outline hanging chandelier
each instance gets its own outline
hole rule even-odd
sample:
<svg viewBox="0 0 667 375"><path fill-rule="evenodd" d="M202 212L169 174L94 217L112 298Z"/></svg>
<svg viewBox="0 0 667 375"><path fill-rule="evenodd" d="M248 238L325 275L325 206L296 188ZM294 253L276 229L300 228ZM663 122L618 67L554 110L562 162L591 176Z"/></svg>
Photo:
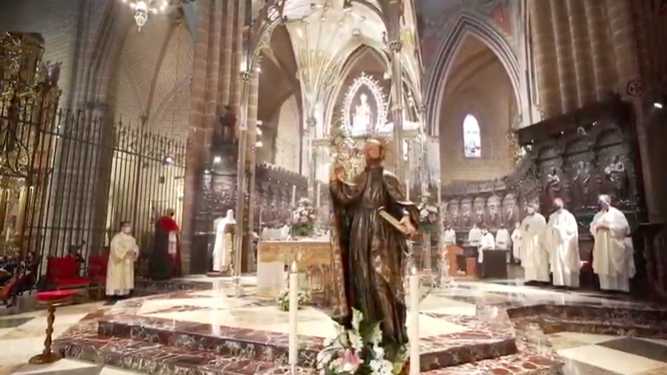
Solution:
<svg viewBox="0 0 667 375"><path fill-rule="evenodd" d="M169 5L169 0L122 0L122 2L128 4L130 8L135 12L133 16L138 28L139 33L142 28L147 22L150 14L156 14L161 13L166 11Z"/></svg>

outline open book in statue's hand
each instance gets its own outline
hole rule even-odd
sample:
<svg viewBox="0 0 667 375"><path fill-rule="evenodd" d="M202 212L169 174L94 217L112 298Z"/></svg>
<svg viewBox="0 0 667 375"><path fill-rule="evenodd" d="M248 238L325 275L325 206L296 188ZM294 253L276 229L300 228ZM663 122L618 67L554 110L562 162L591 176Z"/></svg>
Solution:
<svg viewBox="0 0 667 375"><path fill-rule="evenodd" d="M387 211L382 206L378 210L378 215L390 224L397 230L407 237L414 236L415 230L408 222L407 224L400 221L393 216Z"/></svg>

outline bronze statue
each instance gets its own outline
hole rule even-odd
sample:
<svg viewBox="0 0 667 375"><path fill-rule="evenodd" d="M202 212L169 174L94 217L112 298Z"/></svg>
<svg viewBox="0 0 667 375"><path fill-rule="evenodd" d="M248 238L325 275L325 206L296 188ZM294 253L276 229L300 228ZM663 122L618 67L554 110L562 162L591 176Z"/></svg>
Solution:
<svg viewBox="0 0 667 375"><path fill-rule="evenodd" d="M405 259L408 250L406 236L378 214L379 209L383 208L395 218L400 219L401 229L410 236L415 234L418 221L418 212L414 203L408 202L397 178L383 169L382 163L385 153L381 141L371 140L365 146L366 169L350 183L344 180L345 171L339 166L335 167L330 183L330 189L335 217L332 244L334 255L334 276L338 290L337 297L338 302L334 311L334 318L346 327L351 327L351 308L357 309L364 314L365 319L381 323L385 348L398 348L408 342L405 323L406 312L403 282Z"/></svg>

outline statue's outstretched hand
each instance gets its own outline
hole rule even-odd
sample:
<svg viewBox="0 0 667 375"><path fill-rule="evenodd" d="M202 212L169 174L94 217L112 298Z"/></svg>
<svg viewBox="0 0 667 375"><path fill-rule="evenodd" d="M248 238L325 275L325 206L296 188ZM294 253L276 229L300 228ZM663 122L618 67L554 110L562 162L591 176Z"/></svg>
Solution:
<svg viewBox="0 0 667 375"><path fill-rule="evenodd" d="M409 238L411 238L415 236L417 232L416 228L412 225L411 221L409 216L405 216L399 221L400 225L404 228L405 232Z"/></svg>

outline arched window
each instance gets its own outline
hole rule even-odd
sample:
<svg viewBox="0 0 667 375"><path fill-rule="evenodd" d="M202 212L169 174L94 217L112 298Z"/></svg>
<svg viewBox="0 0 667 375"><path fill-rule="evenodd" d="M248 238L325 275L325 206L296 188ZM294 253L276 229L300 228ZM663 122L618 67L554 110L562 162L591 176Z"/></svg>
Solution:
<svg viewBox="0 0 667 375"><path fill-rule="evenodd" d="M464 153L465 158L481 158L481 136L479 124L476 118L472 114L467 114L463 122L463 131Z"/></svg>

